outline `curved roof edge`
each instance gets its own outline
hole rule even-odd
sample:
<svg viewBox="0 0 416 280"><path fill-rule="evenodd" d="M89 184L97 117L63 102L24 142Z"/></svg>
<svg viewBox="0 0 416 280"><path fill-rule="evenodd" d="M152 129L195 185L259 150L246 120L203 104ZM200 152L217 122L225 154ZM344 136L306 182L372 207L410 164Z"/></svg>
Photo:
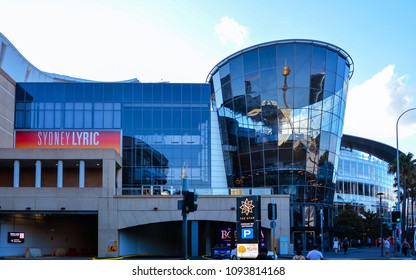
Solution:
<svg viewBox="0 0 416 280"><path fill-rule="evenodd" d="M396 159L396 155L397 149L391 146L372 140L355 136L349 135L342 135L341 146L343 147L361 151L372 155L378 158L387 162L392 162Z"/></svg>
<svg viewBox="0 0 416 280"><path fill-rule="evenodd" d="M0 32L0 43L3 41L5 43L6 47L11 49L14 54L20 57L22 62L27 63L28 67L32 72L34 70L55 82L100 82L107 83L104 81L98 81L79 78L62 75L46 72L41 70L35 66L25 58L15 46ZM137 83L141 82L136 78L126 80L118 81L108 81L110 82L133 83ZM2 45L0 44L0 55L4 53L1 48ZM15 77L11 77L18 82L26 82L24 81L20 81L15 79ZM7 69L3 69L0 64L0 67L8 73ZM3 59L0 56L0 63Z"/></svg>
<svg viewBox="0 0 416 280"><path fill-rule="evenodd" d="M136 78L131 79L127 80L117 81L98 81L85 79L70 77L71 76L61 75L52 73L42 72L54 79L54 81L59 82L90 82L97 83L95 82L104 83L140 83L140 81Z"/></svg>
<svg viewBox="0 0 416 280"><path fill-rule="evenodd" d="M226 63L231 59L244 53L250 51L254 49L272 45L279 44L286 44L297 43L310 44L318 46L324 47L338 54L346 60L350 70L349 76L350 80L354 71L354 65L353 61L351 57L347 52L340 48L332 44L325 42L317 40L307 39L284 39L282 40L276 40L262 43L251 46L236 52L230 55L218 63L209 73L206 79L206 82L209 82L210 78L211 78L213 73L219 68Z"/></svg>

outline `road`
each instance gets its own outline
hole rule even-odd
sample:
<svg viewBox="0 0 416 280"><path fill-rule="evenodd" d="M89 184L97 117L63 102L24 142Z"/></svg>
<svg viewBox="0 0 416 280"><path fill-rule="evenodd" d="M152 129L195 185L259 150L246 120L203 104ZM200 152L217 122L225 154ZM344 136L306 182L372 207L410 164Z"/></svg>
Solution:
<svg viewBox="0 0 416 280"><path fill-rule="evenodd" d="M405 256L401 253L394 253L392 248L387 256L383 248L383 256L380 247L370 247L372 248L364 247L358 248L350 248L345 256L343 250L340 250L336 255L334 251L323 252L324 259L331 260L394 260L405 259L409 260L413 259L411 255Z"/></svg>

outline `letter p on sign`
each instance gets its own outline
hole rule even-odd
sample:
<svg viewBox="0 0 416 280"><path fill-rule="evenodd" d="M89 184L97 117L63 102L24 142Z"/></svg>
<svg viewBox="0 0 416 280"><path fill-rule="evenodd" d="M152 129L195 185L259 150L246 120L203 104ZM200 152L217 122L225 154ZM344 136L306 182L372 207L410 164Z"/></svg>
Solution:
<svg viewBox="0 0 416 280"><path fill-rule="evenodd" d="M253 228L243 228L241 231L242 240L243 239L252 239L254 237L254 233Z"/></svg>

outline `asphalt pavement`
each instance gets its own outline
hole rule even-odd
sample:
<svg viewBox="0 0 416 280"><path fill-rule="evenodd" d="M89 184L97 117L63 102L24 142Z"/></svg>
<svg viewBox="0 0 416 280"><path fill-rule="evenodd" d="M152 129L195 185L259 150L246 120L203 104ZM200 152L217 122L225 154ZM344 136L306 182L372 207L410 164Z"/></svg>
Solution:
<svg viewBox="0 0 416 280"><path fill-rule="evenodd" d="M406 256L402 253L393 252L395 251L391 247L388 255L385 254L385 250L383 247L383 253L380 247L373 247L369 248L364 246L357 248L358 247L349 248L346 254L344 254L343 249L336 254L333 250L329 251L323 251L324 260L416 260L416 256L408 255ZM39 258L29 258L32 259L40 259L44 260L55 259L65 260L84 259L86 260L95 258L85 258L63 257L58 257L44 256ZM150 258L147 256L143 256L137 255L136 257L118 258L119 259L183 259L179 257L160 257ZM278 260L291 260L294 255L278 255ZM203 257L192 257L188 258L197 260L204 259L212 259L209 257ZM9 257L5 258L0 258L1 259L21 259L25 260L25 257ZM303 255L306 256L307 252L303 252Z"/></svg>
<svg viewBox="0 0 416 280"><path fill-rule="evenodd" d="M346 255L342 249L336 254L333 250L329 251L324 251L323 254L325 260L411 260L415 258L410 255L405 256L403 253L394 252L394 248L390 248L389 254L386 254L384 247L382 252L380 247L371 247L371 248L362 246L364 247L359 247L348 248Z"/></svg>

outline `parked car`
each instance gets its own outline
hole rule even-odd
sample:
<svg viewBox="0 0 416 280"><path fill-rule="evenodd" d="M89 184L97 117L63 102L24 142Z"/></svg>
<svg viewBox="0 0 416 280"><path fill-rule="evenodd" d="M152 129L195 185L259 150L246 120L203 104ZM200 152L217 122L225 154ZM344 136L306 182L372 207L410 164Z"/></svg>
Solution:
<svg viewBox="0 0 416 280"><path fill-rule="evenodd" d="M231 249L230 247L224 244L216 244L211 250L211 254L212 258L217 259L230 259Z"/></svg>
<svg viewBox="0 0 416 280"><path fill-rule="evenodd" d="M237 248L235 248L231 250L230 255L230 259L232 260L236 260L240 258L237 255ZM272 260L276 260L277 259L277 255L275 255L273 251L267 251L267 258Z"/></svg>

